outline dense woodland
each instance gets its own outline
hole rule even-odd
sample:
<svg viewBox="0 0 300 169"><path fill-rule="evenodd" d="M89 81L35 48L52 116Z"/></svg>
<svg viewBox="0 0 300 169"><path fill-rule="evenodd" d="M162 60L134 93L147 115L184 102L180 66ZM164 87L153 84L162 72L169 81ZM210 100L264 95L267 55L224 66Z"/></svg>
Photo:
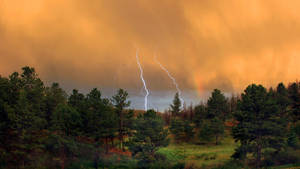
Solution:
<svg viewBox="0 0 300 169"><path fill-rule="evenodd" d="M239 95L234 95L228 98L218 89L213 90L207 102L192 106L182 106L178 94L175 95L169 109L162 114L153 110L143 111L129 109L130 99L126 90L121 89L111 98L103 98L97 87L85 95L74 89L69 95L56 83L46 87L33 68L24 66L21 73L15 72L8 77L0 77L0 168L9 169L19 168L26 169L33 168L46 169L59 168L64 169L97 168L197 168L187 165L185 161L171 162L158 150L171 144L178 145L182 144L207 145L222 145L224 137L230 137L236 141L236 147L229 161L215 168L261 168L279 165L300 163L300 145L299 141L300 133L300 82L292 82L286 86L282 82L275 88L266 89L263 85L251 84Z"/></svg>

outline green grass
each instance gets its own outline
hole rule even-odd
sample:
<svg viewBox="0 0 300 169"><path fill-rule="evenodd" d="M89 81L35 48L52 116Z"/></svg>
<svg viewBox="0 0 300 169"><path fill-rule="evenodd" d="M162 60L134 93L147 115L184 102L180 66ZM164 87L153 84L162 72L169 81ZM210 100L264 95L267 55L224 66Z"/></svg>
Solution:
<svg viewBox="0 0 300 169"><path fill-rule="evenodd" d="M207 167L209 168L215 166L220 165L229 160L231 155L234 153L234 149L238 146L237 145L232 138L228 137L226 137L222 142L222 144L218 145L210 144L206 145L186 144L177 144L171 143L168 147L162 148L158 152L164 154L169 161L173 162L177 162L179 161L184 162L188 165L192 165L199 168L203 168Z"/></svg>

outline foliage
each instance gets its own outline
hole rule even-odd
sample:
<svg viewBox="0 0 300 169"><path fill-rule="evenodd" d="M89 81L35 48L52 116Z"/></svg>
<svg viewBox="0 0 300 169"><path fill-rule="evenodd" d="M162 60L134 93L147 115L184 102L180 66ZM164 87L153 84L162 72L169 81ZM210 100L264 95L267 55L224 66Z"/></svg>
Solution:
<svg viewBox="0 0 300 169"><path fill-rule="evenodd" d="M299 82L295 82L291 84L288 87L288 96L291 102L291 111L290 115L291 115L293 123L294 122L298 122L296 121L300 120L300 84Z"/></svg>
<svg viewBox="0 0 300 169"><path fill-rule="evenodd" d="M171 132L174 136L176 141L178 142L183 141L188 142L194 135L193 127L189 121L188 120L184 120L177 118L173 118L171 122L170 129Z"/></svg>
<svg viewBox="0 0 300 169"><path fill-rule="evenodd" d="M130 138L129 147L129 148L133 155L139 159L139 163L147 165L154 161L155 161L155 154L157 150L161 147L164 147L168 145L169 141L167 138L168 134L168 130L164 129L164 124L162 118L158 116L156 112L152 110L148 110L147 112L141 115L139 115L135 122L135 124L134 128L136 132L134 134L132 138Z"/></svg>
<svg viewBox="0 0 300 169"><path fill-rule="evenodd" d="M260 85L253 84L247 87L242 95L241 101L239 101L238 105L240 110L233 115L238 122L238 123L232 130L234 139L237 141L240 141L241 145L239 149L238 148L234 156L234 157L238 157L237 154L241 157L246 157L246 154L250 152L254 154L256 158L256 166L259 167L261 163L262 155L263 157L262 150L269 147L280 151L283 146L284 140L284 136L286 127L286 123L280 118L279 113L279 109L274 99L269 95L264 87Z"/></svg>
<svg viewBox="0 0 300 169"><path fill-rule="evenodd" d="M207 102L207 113L208 113L206 117L207 119L211 119L218 118L221 120L225 121L225 120L227 117L229 110L229 109L228 105L227 100L224 95L220 90L216 89L215 88Z"/></svg>
<svg viewBox="0 0 300 169"><path fill-rule="evenodd" d="M195 115L194 122L197 128L200 128L203 124L203 120L204 122L207 113L207 109L205 105L203 104L201 104L199 105L194 108L195 110Z"/></svg>
<svg viewBox="0 0 300 169"><path fill-rule="evenodd" d="M180 94L176 93L173 100L173 103L170 105L172 114L174 116L179 116L181 109L181 104L182 104L180 100L179 95Z"/></svg>
<svg viewBox="0 0 300 169"><path fill-rule="evenodd" d="M113 96L111 100L115 107L115 110L118 116L118 128L120 144L120 148L122 148L124 152L124 136L126 132L126 130L124 124L124 108L126 108L130 106L130 101L126 100L128 99L128 95L127 91L123 90L124 89L119 89L116 95ZM128 130L127 131L128 133Z"/></svg>
<svg viewBox="0 0 300 169"><path fill-rule="evenodd" d="M79 113L73 108L67 105L58 105L56 109L53 113L51 117L51 130L55 131L59 131L68 136L76 136L80 134L78 133L81 125L81 121Z"/></svg>
<svg viewBox="0 0 300 169"><path fill-rule="evenodd" d="M75 89L68 95L56 82L47 87L36 73L34 68L23 67L21 73L15 72L7 77L0 77L0 168L39 168L43 169L66 168L129 168L191 168L195 167L220 168L247 168L246 164L256 163L257 168L262 166L266 167L300 162L299 155L300 119L299 113L300 103L300 82L290 83L287 88L281 83L274 89L266 90L263 86L254 84L247 87L241 96L232 96L229 100L220 90L215 89L206 103L202 103L194 107L192 105L187 109L182 105L178 92L175 96L170 109L166 114L158 113L152 110L140 112L136 118L137 110L129 110L130 103L128 92L121 88L111 99L102 97L101 91L95 88L86 94L81 93ZM237 144L228 136L233 125L232 134ZM174 139L178 144L169 144L169 139ZM224 123L229 121L233 124L225 127ZM168 128L172 132L173 136L168 136ZM116 148L114 143L119 143L120 149ZM228 161L231 156L238 160ZM199 133L199 137L194 137L195 132ZM215 145L209 142L215 140ZM165 125L162 116L167 123Z"/></svg>
<svg viewBox="0 0 300 169"><path fill-rule="evenodd" d="M220 140L224 133L224 123L228 113L229 109L227 101L225 97L221 92L220 90L216 89L212 92L210 99L209 97L206 108L203 106L197 108L196 115L199 119L198 121L197 119L198 125L199 129L200 127L199 134L200 138L207 141L212 140L213 137L215 139L215 143L216 145L220 143Z"/></svg>

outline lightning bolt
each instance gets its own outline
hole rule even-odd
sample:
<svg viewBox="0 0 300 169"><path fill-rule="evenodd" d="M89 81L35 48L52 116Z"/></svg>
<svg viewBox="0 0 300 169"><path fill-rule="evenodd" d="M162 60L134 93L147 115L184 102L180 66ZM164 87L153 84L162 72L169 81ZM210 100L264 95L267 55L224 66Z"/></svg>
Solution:
<svg viewBox="0 0 300 169"><path fill-rule="evenodd" d="M158 61L157 56L155 53L154 57L155 61L161 68L163 70L167 73L168 76L172 81L175 86L179 96L179 98L182 104L181 107L183 107L184 101L184 99L182 97L182 93L177 82L176 81L176 80L164 66Z"/></svg>
<svg viewBox="0 0 300 169"><path fill-rule="evenodd" d="M147 104L148 100L149 90L148 91L147 86L143 76L143 70L139 60L138 51L137 49L136 54L136 58L138 66L140 70L140 77L143 83L144 88L146 92L146 94L144 100L144 107L146 112L148 108L147 109L148 103Z"/></svg>

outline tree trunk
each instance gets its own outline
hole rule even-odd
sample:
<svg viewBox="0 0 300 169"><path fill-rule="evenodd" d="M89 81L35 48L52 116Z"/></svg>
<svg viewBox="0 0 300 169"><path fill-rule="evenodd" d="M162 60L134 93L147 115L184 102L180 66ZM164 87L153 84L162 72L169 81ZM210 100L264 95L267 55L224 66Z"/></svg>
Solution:
<svg viewBox="0 0 300 169"><path fill-rule="evenodd" d="M257 145L256 154L257 152L256 156L257 154L256 161L256 167L259 168L260 168L261 162L261 154L262 146L261 137L260 132L257 138Z"/></svg>
<svg viewBox="0 0 300 169"><path fill-rule="evenodd" d="M109 138L111 139L111 144L113 148L114 146L114 138L113 137Z"/></svg>
<svg viewBox="0 0 300 169"><path fill-rule="evenodd" d="M108 137L105 138L106 150L106 154L108 154L109 148L108 141Z"/></svg>
<svg viewBox="0 0 300 169"><path fill-rule="evenodd" d="M119 134L120 148L121 149L123 149L123 133L122 129L123 131L122 127L120 127ZM122 124L121 122L120 124Z"/></svg>
<svg viewBox="0 0 300 169"><path fill-rule="evenodd" d="M97 144L96 146L96 150L94 160L94 165L95 169L98 169L98 165L99 155L99 148Z"/></svg>
<svg viewBox="0 0 300 169"><path fill-rule="evenodd" d="M124 146L123 148L123 113L121 109L120 113L119 128L119 134L120 148L121 149L123 150Z"/></svg>
<svg viewBox="0 0 300 169"><path fill-rule="evenodd" d="M259 142L257 149L257 153L256 166L258 168L260 168L261 160L261 150L262 148L260 143Z"/></svg>
<svg viewBox="0 0 300 169"><path fill-rule="evenodd" d="M219 143L218 138L219 140L219 136L217 135L216 135L216 145L220 144Z"/></svg>
<svg viewBox="0 0 300 169"><path fill-rule="evenodd" d="M64 145L61 149L61 169L64 169L65 167L65 165L66 157Z"/></svg>

